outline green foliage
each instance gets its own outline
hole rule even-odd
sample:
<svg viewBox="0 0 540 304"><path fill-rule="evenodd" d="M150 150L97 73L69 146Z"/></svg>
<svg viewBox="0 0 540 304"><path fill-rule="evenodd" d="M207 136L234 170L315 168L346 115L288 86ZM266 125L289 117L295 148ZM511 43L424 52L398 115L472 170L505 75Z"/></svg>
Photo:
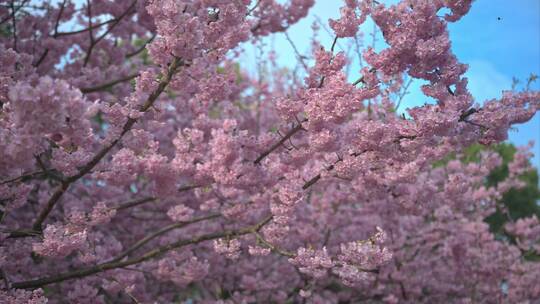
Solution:
<svg viewBox="0 0 540 304"><path fill-rule="evenodd" d="M505 214L498 210L486 219L486 222L489 223L492 230L497 233L502 233L504 225L509 219L516 220L520 218L527 217L534 215L540 218L540 207L537 202L540 198L540 191L538 185L538 170L532 170L519 177L526 183L525 187L518 189L512 189L505 193L501 201L505 206L509 214ZM503 165L492 172L488 179L488 183L493 182L498 179L503 179L508 173L507 165Z"/></svg>
<svg viewBox="0 0 540 304"><path fill-rule="evenodd" d="M485 219L493 232L499 235L504 235L504 225L510 220L516 220L520 218L536 215L540 218L540 207L537 202L540 201L539 177L537 168L534 168L518 177L526 183L525 187L518 189L512 189L503 194L502 200L499 203L505 206L508 213L504 213L499 209L494 213ZM481 152L490 150L498 153L502 159L502 164L498 167L491 171L486 180L486 186L494 186L508 177L508 163L511 162L517 150L515 146L509 143L503 143L487 147L479 144L473 145L467 148L460 157L461 161L467 163L476 162L480 162ZM456 154L453 153L444 159L436 163L435 166L443 166L451 160L456 158Z"/></svg>
<svg viewBox="0 0 540 304"><path fill-rule="evenodd" d="M5 37L3 38L10 37L12 34L12 29L10 25L6 23L7 24L0 25L0 37Z"/></svg>
<svg viewBox="0 0 540 304"><path fill-rule="evenodd" d="M151 65L153 64L149 56L148 50L145 48L136 56L140 56L142 59L144 65ZM132 42L133 44L137 49L143 47L148 41L147 39L143 39L137 38Z"/></svg>
<svg viewBox="0 0 540 304"><path fill-rule="evenodd" d="M232 68L236 77L235 82L236 85L240 84L244 79L243 79L240 66L240 63L234 63ZM216 72L219 74L224 74L227 72L226 68L222 66L218 66Z"/></svg>

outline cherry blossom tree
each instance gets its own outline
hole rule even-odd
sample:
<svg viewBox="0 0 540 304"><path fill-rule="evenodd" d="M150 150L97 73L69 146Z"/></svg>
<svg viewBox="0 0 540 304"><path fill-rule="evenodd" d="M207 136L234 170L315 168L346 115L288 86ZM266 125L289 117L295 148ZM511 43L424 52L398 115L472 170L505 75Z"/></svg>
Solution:
<svg viewBox="0 0 540 304"><path fill-rule="evenodd" d="M538 217L527 217L505 223L506 236L492 232L484 219L495 212L504 215L503 193L524 186L520 176L530 170L528 149L520 149L507 166L508 176L494 184L485 184L486 177L503 163L499 155L487 149L478 162L466 163L455 159L435 165L451 153L457 155L473 144L491 145L505 140L510 126L529 120L540 108L540 93L528 90L504 92L501 99L476 102L467 88L466 67L452 54L447 25L462 18L470 9L472 0L404 0L392 6L373 0L346 0L339 19L327 21L335 38L329 47L314 39L311 57L295 54L306 71L301 79L277 67L272 54L259 60L272 68L262 77L251 76L239 62L243 45L286 30L307 15L315 0L125 0L50 1L2 0L0 4L0 224L1 303L240 303L532 303L540 298L540 237ZM344 53L335 51L337 43L360 38L359 28L370 17L382 34L387 45L381 52L367 46L359 53L365 64L356 67ZM436 102L406 110L408 115L397 115L395 95L404 87L404 76L424 81L422 92ZM344 70L357 70L361 77L351 82Z"/></svg>

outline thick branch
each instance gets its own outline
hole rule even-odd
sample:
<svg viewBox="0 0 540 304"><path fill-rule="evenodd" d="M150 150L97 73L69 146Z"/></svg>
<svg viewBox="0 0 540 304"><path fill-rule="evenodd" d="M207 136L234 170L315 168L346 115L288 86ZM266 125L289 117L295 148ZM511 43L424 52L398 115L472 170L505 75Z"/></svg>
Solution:
<svg viewBox="0 0 540 304"><path fill-rule="evenodd" d="M152 240L166 233L175 229L181 228L191 224L207 220L216 218L221 216L221 214L213 214L208 216L196 218L190 221L184 222L180 222L169 225L160 229L153 233L146 236L135 243L112 260L108 262L114 262L119 261L126 257Z"/></svg>
<svg viewBox="0 0 540 304"><path fill-rule="evenodd" d="M17 34L16 20L16 16L15 16L17 11L15 8L14 2L16 1L12 0L11 2L12 16L12 26L13 44L13 48L16 52L18 51L17 44L18 39Z"/></svg>
<svg viewBox="0 0 540 304"><path fill-rule="evenodd" d="M20 9L22 9L29 0L24 0L20 5L15 8L14 2L13 0L11 4L9 4L9 6L12 10L12 13L10 14L0 21L0 25L1 25L9 20L13 18L15 18L15 16ZM5 7L8 7L8 5L5 5Z"/></svg>
<svg viewBox="0 0 540 304"><path fill-rule="evenodd" d="M42 176L46 175L46 172L40 171L35 171L37 172L26 173L20 176L2 181L1 180L0 185L7 184L20 181L24 181L29 180L34 178L38 178Z"/></svg>
<svg viewBox="0 0 540 304"><path fill-rule="evenodd" d="M303 190L305 190L309 188L321 179L322 176L320 172L319 174L318 174L306 182L304 184L302 187ZM330 171L334 169L336 164L343 161L343 160L344 159L340 158L334 162L335 163L326 168L326 171ZM357 152L350 154L350 156L356 157L368 151L366 150L358 154Z"/></svg>
<svg viewBox="0 0 540 304"><path fill-rule="evenodd" d="M117 84L124 82L129 81L135 78L140 74L136 73L124 77L107 82L100 85L94 86L92 87L80 88L81 92L85 94L94 92L103 91L108 89L116 85Z"/></svg>
<svg viewBox="0 0 540 304"><path fill-rule="evenodd" d="M119 137L103 148L84 166L79 169L79 173L66 179L55 192L51 197L47 203L46 206L40 213L33 225L33 230L42 231L42 224L54 206L62 196L69 186L91 171L101 160L122 138L133 126L138 119L130 117L124 125L121 133ZM145 112L150 108L167 86L176 72L178 68L184 64L182 60L178 58L175 58L170 65L166 74L157 87L150 95L145 103L141 106L140 111Z"/></svg>
<svg viewBox="0 0 540 304"><path fill-rule="evenodd" d="M84 33L101 27L104 25L106 25L114 22L118 19L116 18L108 20L95 24L94 24L83 29L79 30L72 31L68 32L60 32L55 36L58 37L73 35Z"/></svg>
<svg viewBox="0 0 540 304"><path fill-rule="evenodd" d="M139 205L144 204L148 202L152 202L156 200L156 198L154 197L147 197L145 198L132 200L114 207L111 209L120 210L131 208Z"/></svg>
<svg viewBox="0 0 540 304"><path fill-rule="evenodd" d="M267 150L262 153L254 162L256 165L260 163L264 158L270 154L279 147L290 138L299 131L304 129L303 128L301 123L297 125L288 132L277 142L273 145ZM303 122L307 121L308 120L304 120Z"/></svg>
<svg viewBox="0 0 540 304"><path fill-rule="evenodd" d="M263 237L260 233L256 232L255 231L255 235L258 241L263 245L274 252L286 257L292 258L296 257L296 254L293 253L282 249L272 244L265 239Z"/></svg>
<svg viewBox="0 0 540 304"><path fill-rule="evenodd" d="M117 211L122 210L130 208L150 202L157 200L157 198L153 197L144 197L146 198L137 199L126 202L114 207L109 208ZM24 229L7 231L5 232L10 234L7 238L21 238L28 237L41 236L41 231L36 230ZM190 186L185 186L178 189L179 192L183 192L202 187L197 185L192 185Z"/></svg>
<svg viewBox="0 0 540 304"><path fill-rule="evenodd" d="M12 287L21 289L26 288L38 288L43 286L68 280L81 278L105 271L128 266L140 263L160 256L171 250L193 244L197 244L205 241L217 239L225 237L234 237L258 232L265 225L273 218L269 216L256 224L251 226L236 230L227 230L203 235L185 240L181 240L159 247L144 254L138 257L123 261L102 263L94 266L87 267L42 278L32 280L12 283Z"/></svg>

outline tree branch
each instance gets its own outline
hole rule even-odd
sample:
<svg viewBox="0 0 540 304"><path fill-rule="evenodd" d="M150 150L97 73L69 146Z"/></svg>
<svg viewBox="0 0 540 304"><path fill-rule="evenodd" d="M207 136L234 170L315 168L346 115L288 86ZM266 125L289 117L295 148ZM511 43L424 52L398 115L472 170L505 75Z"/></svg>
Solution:
<svg viewBox="0 0 540 304"><path fill-rule="evenodd" d="M305 190L309 188L321 179L322 176L321 173L319 173L308 181L302 186L302 189ZM344 159L340 158L334 162L335 163L331 165L325 170L330 171L334 169L336 164L343 161L343 160ZM350 156L356 157L368 151L366 150L363 151L359 153L356 152L351 154Z"/></svg>
<svg viewBox="0 0 540 304"><path fill-rule="evenodd" d="M307 72L310 70L304 60L304 56L301 55L295 44L289 36L287 31L284 31L284 36L285 34L286 39L289 43L293 49L298 59L305 70Z"/></svg>
<svg viewBox="0 0 540 304"><path fill-rule="evenodd" d="M103 91L108 89L116 85L117 84L124 82L129 81L135 78L140 74L138 73L134 74L133 74L117 79L95 86L92 87L80 88L81 92L85 94L94 92Z"/></svg>
<svg viewBox="0 0 540 304"><path fill-rule="evenodd" d="M58 36L58 29L60 20L65 8L66 0L63 0L55 23L53 37L54 38L56 39ZM49 50L49 48L46 48L42 55L40 57L34 65L34 67L38 67L41 64L48 54Z"/></svg>
<svg viewBox="0 0 540 304"><path fill-rule="evenodd" d="M254 232L255 236L260 243L274 252L286 257L292 258L296 257L296 254L284 250L270 243L265 239L262 236L259 232Z"/></svg>
<svg viewBox="0 0 540 304"><path fill-rule="evenodd" d="M132 200L127 202L111 208L112 209L117 210L121 210L131 208L139 205L144 204L148 202L152 202L156 200L156 198L154 197L147 197L145 198Z"/></svg>
<svg viewBox="0 0 540 304"><path fill-rule="evenodd" d="M33 230L42 231L42 224L54 206L73 182L75 182L92 170L101 160L122 138L133 126L139 119L129 117L126 123L124 124L123 129L119 137L106 146L101 149L86 165L79 169L79 171L76 175L66 178L51 197L44 208L40 213L33 225ZM167 86L179 67L184 65L184 62L179 58L174 58L169 67L167 73L158 86L150 95L144 104L141 106L140 111L145 112L150 108Z"/></svg>
<svg viewBox="0 0 540 304"><path fill-rule="evenodd" d="M205 241L217 239L225 237L234 237L258 232L265 225L270 222L273 216L268 216L256 224L243 228L235 230L228 230L202 235L186 240L181 240L159 247L144 254L138 257L123 261L102 263L97 265L57 274L42 278L12 283L12 288L26 289L27 288L38 288L43 286L68 280L81 278L105 271L128 266L140 263L160 256L171 250L193 244L197 244Z"/></svg>
<svg viewBox="0 0 540 304"><path fill-rule="evenodd" d="M123 18L127 16L134 7L138 0L134 0L131 4L119 17L114 19L112 23L103 34L96 39L95 40L93 39L92 30L90 30L90 35L91 39L89 49L88 49L84 60L83 67L86 67L89 62L93 49L97 44L115 28L120 22ZM89 28L93 25L90 23ZM91 20L91 16L89 16L89 20Z"/></svg>
<svg viewBox="0 0 540 304"><path fill-rule="evenodd" d="M259 164L263 159L274 151L295 134L299 131L304 129L301 123L307 121L307 119L304 119L303 121L294 127L277 142L273 145L267 150L262 153L254 162L255 165Z"/></svg>
<svg viewBox="0 0 540 304"><path fill-rule="evenodd" d="M41 236L42 231L35 230L29 229L18 229L20 230L3 231L9 234L7 238L19 238L30 237ZM109 209L116 210L122 210L134 207L145 203L150 202L157 200L157 198L153 197L144 197L146 198L137 199L127 202L111 208ZM183 192L202 187L197 185L193 185L191 186L185 186L178 189L179 192Z"/></svg>
<svg viewBox="0 0 540 304"><path fill-rule="evenodd" d="M11 19L14 18L16 13L25 6L26 2L30 1L29 0L25 0L15 9L11 11L13 12L0 21L0 25L1 25ZM14 6L12 2L9 6L10 8L14 8ZM5 7L8 7L8 5L5 5Z"/></svg>
<svg viewBox="0 0 540 304"><path fill-rule="evenodd" d="M17 44L18 39L17 35L16 20L16 12L19 11L15 9L15 5L14 4L15 0L12 0L11 3L12 15L11 13L12 21L12 25L13 45L13 49L16 53L18 51Z"/></svg>
<svg viewBox="0 0 540 304"><path fill-rule="evenodd" d="M108 20L95 24L92 25L80 30L78 30L67 32L60 32L55 36L57 37L61 37L66 36L75 35L79 34L84 33L91 30L97 29L105 25L115 22L117 19L118 18L114 18L109 20Z"/></svg>
<svg viewBox="0 0 540 304"><path fill-rule="evenodd" d="M152 240L170 231L175 229L182 228L191 224L207 220L216 218L221 216L221 214L213 214L208 216L196 218L190 221L184 222L180 222L169 225L160 229L153 233L148 235L141 239L125 250L112 260L108 262L116 262L121 260L146 244Z"/></svg>
<svg viewBox="0 0 540 304"><path fill-rule="evenodd" d="M132 52L127 54L126 57L126 58L130 58L137 55L143 51L145 50L146 46L154 40L156 36L156 33L153 33L151 37L140 47L136 50Z"/></svg>

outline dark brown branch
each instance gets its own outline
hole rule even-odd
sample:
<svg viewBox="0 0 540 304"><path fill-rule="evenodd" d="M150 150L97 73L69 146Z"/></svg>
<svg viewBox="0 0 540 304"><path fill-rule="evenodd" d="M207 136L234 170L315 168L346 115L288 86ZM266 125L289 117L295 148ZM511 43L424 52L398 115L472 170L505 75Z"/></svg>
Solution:
<svg viewBox="0 0 540 304"><path fill-rule="evenodd" d="M9 233L9 236L6 238L19 238L32 237L36 237L41 235L41 231L37 231L28 229L20 229L22 230L5 231Z"/></svg>
<svg viewBox="0 0 540 304"><path fill-rule="evenodd" d="M89 35L90 44L85 56L84 61L83 67L85 67L89 61L92 51L95 45L95 42L93 34L93 30L89 29L91 30L88 31ZM90 0L86 0L87 6L88 24L88 28L92 28L92 16L91 5Z"/></svg>
<svg viewBox="0 0 540 304"><path fill-rule="evenodd" d="M41 159L40 155L35 155L35 158L38 165L41 170L45 176L45 177L49 177L51 179L62 182L63 178L62 174L57 170L55 169L51 169L47 168Z"/></svg>
<svg viewBox="0 0 540 304"><path fill-rule="evenodd" d="M112 209L117 210L121 210L131 208L146 203L155 201L157 199L154 197L147 197L145 198L132 200L114 207L112 207Z"/></svg>
<svg viewBox="0 0 540 304"><path fill-rule="evenodd" d="M132 74L118 79L113 80L103 84L91 87L81 88L80 87L81 92L85 94L95 92L103 91L108 89L120 83L124 82L129 81L135 78L139 75L137 72L136 74Z"/></svg>
<svg viewBox="0 0 540 304"><path fill-rule="evenodd" d="M120 210L131 208L145 203L150 202L157 200L157 198L153 197L145 197L147 198L143 198L130 201L127 202L119 205L115 207L111 207L113 208L111 209ZM191 190L202 187L203 186L197 185L191 185L187 186L179 187L178 192L183 192Z"/></svg>
<svg viewBox="0 0 540 304"><path fill-rule="evenodd" d="M133 200L126 202L114 207L109 208L117 211L122 210L130 208L144 204L150 202L157 200L157 198L153 197L147 197L139 199ZM19 230L3 231L10 234L7 238L17 238L32 237L41 236L42 231L26 229L21 229ZM193 185L191 186L185 186L178 189L179 192L183 192L202 187L197 185Z"/></svg>
<svg viewBox="0 0 540 304"><path fill-rule="evenodd" d="M251 14L260 4L261 0L258 0L254 6L250 9L248 11L246 14L246 16L252 15Z"/></svg>
<svg viewBox="0 0 540 304"><path fill-rule="evenodd" d="M452 95L453 96L455 96L455 92L453 91L452 90L449 85L448 87L447 85L447 89L448 93Z"/></svg>
<svg viewBox="0 0 540 304"><path fill-rule="evenodd" d="M58 29L60 20L63 14L65 8L66 0L63 0L63 1L60 8L55 24L54 28L54 32L53 37L55 37L55 39L58 35Z"/></svg>
<svg viewBox="0 0 540 304"><path fill-rule="evenodd" d="M470 109L466 111L461 114L458 121L461 122L467 121L466 120L467 118L478 111L476 108L470 108Z"/></svg>
<svg viewBox="0 0 540 304"><path fill-rule="evenodd" d="M305 130L302 125L302 123L306 122L309 120L305 119L302 121L288 132L277 142L259 156L254 162L254 164L258 164L267 156L282 145L285 142L300 130ZM353 83L353 85L357 85L359 83L364 81L364 77L362 75L362 77ZM324 82L324 75L321 79L320 86L321 88ZM372 68L369 72L373 72L376 70ZM303 188L306 189L308 188Z"/></svg>
<svg viewBox="0 0 540 304"><path fill-rule="evenodd" d="M314 15L316 21L321 28L327 33L329 37L334 37L335 42L336 46L337 46L343 51L346 49L341 45L340 44L336 38L338 37L333 35L336 34L327 26L326 22L323 21L318 15Z"/></svg>
<svg viewBox="0 0 540 304"><path fill-rule="evenodd" d="M13 9L11 14L9 14L1 20L0 21L0 25L8 21L12 18L12 16L16 11L13 11ZM7 4L2 6L12 9L12 4ZM22 8L24 6L22 5L17 8L17 11Z"/></svg>
<svg viewBox="0 0 540 304"><path fill-rule="evenodd" d="M64 181L57 189L50 198L47 203L45 207L40 213L37 218L32 227L32 230L38 231L42 231L42 224L48 215L52 210L54 206L62 196L67 189L68 189L70 184L66 181Z"/></svg>
<svg viewBox="0 0 540 304"><path fill-rule="evenodd" d="M364 80L365 78L366 77L362 76L351 84L354 86L355 86L359 84L360 83L364 83ZM377 70L374 68L372 68L368 71L371 73L375 72Z"/></svg>
<svg viewBox="0 0 540 304"><path fill-rule="evenodd" d="M130 58L137 55L143 51L145 50L146 46L154 40L156 36L156 33L153 33L151 37L141 46L139 48L132 52L127 54L126 57L126 58Z"/></svg>
<svg viewBox="0 0 540 304"><path fill-rule="evenodd" d="M19 181L24 181L46 175L46 173L42 171L35 171L37 172L27 173L26 173L20 176L2 181L1 180L0 185L11 183Z"/></svg>
<svg viewBox="0 0 540 304"><path fill-rule="evenodd" d="M33 230L42 231L42 224L54 206L62 196L69 186L91 171L101 160L122 138L133 126L138 120L137 118L132 118L130 117L124 125L120 136L109 144L101 149L85 166L81 167L76 175L66 178L51 197L42 211L41 211L33 225ZM165 89L169 83L179 67L184 65L183 61L178 58L174 58L169 67L167 73L161 81L158 86L150 95L144 104L141 106L140 111L145 112L150 108Z"/></svg>
<svg viewBox="0 0 540 304"><path fill-rule="evenodd" d="M3 281L5 286L5 289L10 289L10 282L8 278L6 273L5 273L4 269L0 269L0 273L2 276Z"/></svg>
<svg viewBox="0 0 540 304"><path fill-rule="evenodd" d="M118 18L114 18L109 20L108 20L95 24L92 25L80 30L78 30L67 32L58 32L56 36L57 37L67 36L80 34L89 31L100 28L101 27L108 24L115 22L117 19Z"/></svg>
<svg viewBox="0 0 540 304"><path fill-rule="evenodd" d="M332 52L330 53L333 53L338 40L338 36L335 36L335 37L332 43L330 51Z"/></svg>
<svg viewBox="0 0 540 304"><path fill-rule="evenodd" d="M11 13L12 25L13 44L13 49L16 53L18 51L17 44L18 39L17 35L16 20L16 13L17 11L14 4L15 0L12 0L11 3L12 15Z"/></svg>
<svg viewBox="0 0 540 304"><path fill-rule="evenodd" d="M308 181L302 186L302 189L305 190L307 189L317 182L321 177L321 173L319 173ZM331 169L333 169L333 165L332 164Z"/></svg>
<svg viewBox="0 0 540 304"><path fill-rule="evenodd" d="M158 230L152 233L141 239L125 250L112 260L108 262L114 262L121 261L125 257L126 257L152 240L166 233L175 229L182 228L191 224L196 223L207 220L216 218L221 216L221 214L213 214L208 216L196 218L190 221L184 222L180 222L169 225Z"/></svg>
<svg viewBox="0 0 540 304"><path fill-rule="evenodd" d="M235 230L227 230L198 236L190 239L177 241L157 248L137 257L123 261L102 263L97 265L57 274L42 278L13 283L12 288L26 289L27 288L38 288L43 286L68 280L81 278L105 271L128 266L140 263L160 256L172 250L193 244L197 244L205 241L217 239L225 237L234 237L258 232L265 225L272 219L272 216L268 216L261 221L254 225Z"/></svg>
<svg viewBox="0 0 540 304"><path fill-rule="evenodd" d="M318 174L306 182L302 187L303 191L307 189L320 180L322 176L320 172L319 174ZM342 159L338 159L335 163L329 166L326 170L329 171L333 170L335 168L335 164L339 163L340 162L344 160Z"/></svg>
<svg viewBox="0 0 540 304"><path fill-rule="evenodd" d="M267 150L262 153L254 162L254 164L258 164L266 157L278 148L285 142L295 134L301 130L305 130L304 129L301 123L299 124L298 124L290 130L277 142L273 145ZM305 119L301 122L305 122L308 120L306 119Z"/></svg>
<svg viewBox="0 0 540 304"><path fill-rule="evenodd" d="M321 179L322 176L320 172L319 174L318 174L306 182L304 184L302 187L303 190L305 190L309 188ZM343 161L343 159L342 158L338 158L333 164L329 166L324 170L329 171L330 171L334 169L336 164ZM350 154L350 156L356 157L368 151L369 150L365 150L359 153L357 152Z"/></svg>
<svg viewBox="0 0 540 304"><path fill-rule="evenodd" d="M296 257L296 254L293 253L282 249L272 244L265 239L263 237L260 233L256 232L254 233L256 238L261 244L269 249L274 252L280 255L291 258Z"/></svg>
<svg viewBox="0 0 540 304"><path fill-rule="evenodd" d="M15 1L12 1L12 3L8 5L4 5L4 7L8 7L12 8L12 13L10 14L0 21L0 25L15 17L16 13L25 6L26 2L30 1L29 0L25 0L15 9L14 9L15 7L13 3Z"/></svg>

